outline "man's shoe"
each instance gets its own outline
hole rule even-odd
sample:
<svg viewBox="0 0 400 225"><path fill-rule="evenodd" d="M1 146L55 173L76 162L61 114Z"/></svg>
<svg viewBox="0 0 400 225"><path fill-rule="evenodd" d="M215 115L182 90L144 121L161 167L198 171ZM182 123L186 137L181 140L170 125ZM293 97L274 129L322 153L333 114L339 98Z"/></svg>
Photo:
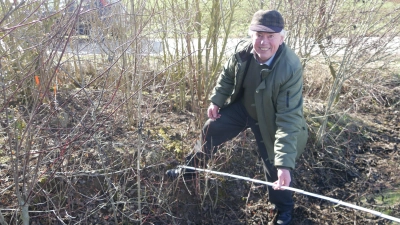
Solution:
<svg viewBox="0 0 400 225"><path fill-rule="evenodd" d="M286 225L290 224L292 218L291 213L291 211L281 212L278 211L277 219L276 224L279 225Z"/></svg>
<svg viewBox="0 0 400 225"><path fill-rule="evenodd" d="M189 169L185 169L180 167L176 167L178 168L168 170L167 169L166 174L169 178L174 179L175 179L182 175L182 176L186 179L194 178L196 173L195 170Z"/></svg>

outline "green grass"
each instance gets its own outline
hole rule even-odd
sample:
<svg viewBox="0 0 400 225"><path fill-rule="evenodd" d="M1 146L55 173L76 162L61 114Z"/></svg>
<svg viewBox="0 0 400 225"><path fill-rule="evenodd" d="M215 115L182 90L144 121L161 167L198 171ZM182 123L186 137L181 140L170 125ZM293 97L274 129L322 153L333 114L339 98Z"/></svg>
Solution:
<svg viewBox="0 0 400 225"><path fill-rule="evenodd" d="M224 36L224 23L229 19L228 15L233 7L234 13L232 27L230 32L228 35L232 38L246 38L248 29L253 14L261 7L258 2L250 1L244 1L234 0L230 6L230 1L220 1L222 4L222 12L225 18L221 23L220 33L220 37ZM166 13L168 18L176 18L181 24L183 18L188 21L185 22L188 26L188 32L193 27L195 12L194 1L188 1L189 9L186 9L187 6L186 1L181 0L175 1L173 10L171 9L172 5L172 1L157 1L152 0L146 3L147 8L157 9L157 12L162 14ZM352 11L358 15L363 15L362 12L367 11L371 8L376 6L381 3L377 0L363 2L359 1L355 5L353 1L343 1L339 10L345 13ZM212 5L213 1L199 1L201 13L202 38L205 38L209 30L210 24L215 23L215 18L211 18L211 13L214 8ZM400 1L385 1L378 14L382 14L375 17L379 18L387 18L386 13L400 6ZM122 0L123 4L129 13L131 10L131 2L127 0ZM344 23L344 26L348 26L349 20L344 19L338 22L340 23ZM269 1L264 3L263 9L269 9L270 3ZM288 9L284 2L279 9L281 11ZM181 12L174 17L173 15L168 16L168 14L172 14L174 12ZM170 31L167 35L172 37L174 32ZM381 23L383 24L384 20L380 19ZM285 21L289 25L291 21ZM195 32L193 38L197 38ZM181 34L179 29L178 31L179 35ZM155 18L159 18L157 14ZM160 7L163 9L158 9ZM379 25L373 27L378 27Z"/></svg>
<svg viewBox="0 0 400 225"><path fill-rule="evenodd" d="M372 198L376 201L372 204L377 206L379 206L374 209L388 215L389 215L394 211L390 208L400 203L400 191L399 189L395 189L393 190L388 190L383 192L383 193L372 195L367 196L366 198L362 199L362 202L368 204L366 199L370 199Z"/></svg>
<svg viewBox="0 0 400 225"><path fill-rule="evenodd" d="M5 153L3 149L0 149L0 164L3 164L9 162L10 158L11 157L8 157ZM0 141L1 146L4 142L4 138L1 138Z"/></svg>

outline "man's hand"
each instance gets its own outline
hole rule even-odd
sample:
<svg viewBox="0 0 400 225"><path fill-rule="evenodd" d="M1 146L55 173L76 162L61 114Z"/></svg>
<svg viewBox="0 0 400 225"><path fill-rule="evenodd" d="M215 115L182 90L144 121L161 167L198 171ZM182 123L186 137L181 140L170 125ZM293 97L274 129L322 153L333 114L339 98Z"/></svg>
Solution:
<svg viewBox="0 0 400 225"><path fill-rule="evenodd" d="M278 180L274 182L275 186L273 186L274 190L286 190L280 187L285 186L289 187L291 181L291 177L290 172L288 169L278 169Z"/></svg>
<svg viewBox="0 0 400 225"><path fill-rule="evenodd" d="M219 113L219 108L218 106L211 103L211 104L208 108L207 113L208 117L212 120L216 120L216 119L220 118L221 115Z"/></svg>

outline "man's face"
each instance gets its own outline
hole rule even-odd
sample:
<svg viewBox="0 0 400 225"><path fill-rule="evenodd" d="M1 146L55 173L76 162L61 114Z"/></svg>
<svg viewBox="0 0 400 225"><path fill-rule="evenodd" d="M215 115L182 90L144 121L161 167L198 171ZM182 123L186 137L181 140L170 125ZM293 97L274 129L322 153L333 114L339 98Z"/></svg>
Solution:
<svg viewBox="0 0 400 225"><path fill-rule="evenodd" d="M283 36L279 33L254 32L252 39L255 54L256 53L258 60L262 63L266 62L269 59L276 53L279 47L283 42Z"/></svg>

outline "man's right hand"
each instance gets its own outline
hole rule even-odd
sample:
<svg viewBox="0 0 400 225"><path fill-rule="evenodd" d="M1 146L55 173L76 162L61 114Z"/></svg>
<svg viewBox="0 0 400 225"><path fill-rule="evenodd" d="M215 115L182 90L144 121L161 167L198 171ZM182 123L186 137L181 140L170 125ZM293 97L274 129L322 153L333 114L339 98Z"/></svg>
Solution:
<svg viewBox="0 0 400 225"><path fill-rule="evenodd" d="M207 113L208 117L212 120L216 120L216 119L220 118L221 115L219 113L219 108L218 106L213 104L212 102L208 108Z"/></svg>

